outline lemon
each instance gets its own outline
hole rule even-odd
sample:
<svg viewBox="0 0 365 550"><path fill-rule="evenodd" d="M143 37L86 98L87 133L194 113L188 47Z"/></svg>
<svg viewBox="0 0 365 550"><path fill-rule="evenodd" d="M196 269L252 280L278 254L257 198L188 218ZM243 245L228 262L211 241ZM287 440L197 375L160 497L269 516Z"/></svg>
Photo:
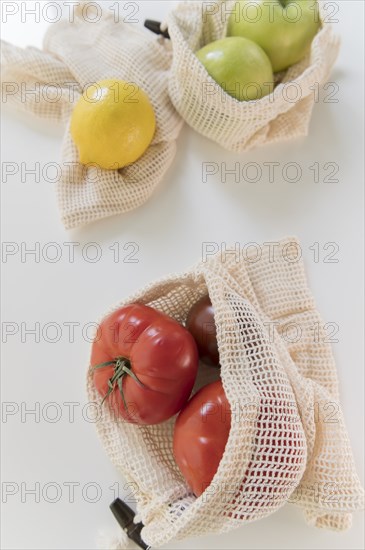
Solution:
<svg viewBox="0 0 365 550"><path fill-rule="evenodd" d="M155 132L156 122L154 111L147 94L135 84L121 80L110 79L100 81L88 87L75 106L71 119L71 135L78 149L80 162L84 164L95 164L104 169L118 169L134 162L142 156L152 141Z"/></svg>

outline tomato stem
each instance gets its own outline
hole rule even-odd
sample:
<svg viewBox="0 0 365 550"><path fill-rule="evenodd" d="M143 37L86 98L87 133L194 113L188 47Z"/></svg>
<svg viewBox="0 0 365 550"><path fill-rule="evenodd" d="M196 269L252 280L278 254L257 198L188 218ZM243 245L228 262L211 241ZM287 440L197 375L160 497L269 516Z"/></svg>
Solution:
<svg viewBox="0 0 365 550"><path fill-rule="evenodd" d="M131 376L136 383L145 388L146 386L143 384L132 370L130 361L123 357L118 357L116 359L102 363L93 367L93 369L105 368L103 367L114 365L114 371L113 375L109 379L107 385L108 385L108 389L102 400L101 405L103 405L105 401L109 396L116 388L118 386L123 402L126 412L128 408L123 389L123 378L126 376Z"/></svg>

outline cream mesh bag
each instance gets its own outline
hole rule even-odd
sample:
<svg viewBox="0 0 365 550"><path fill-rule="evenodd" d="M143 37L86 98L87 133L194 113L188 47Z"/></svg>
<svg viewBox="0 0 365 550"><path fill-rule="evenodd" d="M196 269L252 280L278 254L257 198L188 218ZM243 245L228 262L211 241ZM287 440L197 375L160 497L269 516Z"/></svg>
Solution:
<svg viewBox="0 0 365 550"><path fill-rule="evenodd" d="M125 478L136 486L137 512L136 521L143 521L142 538L153 547L158 547L172 540L212 533L222 533L275 512L288 501L303 508L307 522L320 527L342 530L351 526L351 512L363 507L363 491L356 473L351 448L339 403L338 385L334 361L329 344L325 343L323 324L307 285L299 244L295 239L286 239L272 247L265 247L240 259L230 253L223 259L220 254L181 275L174 275L148 287L120 303L117 307L136 301L157 308L184 324L189 308L202 296L209 293L215 311L223 386L232 409L232 424L224 455L211 485L198 499L191 493L173 459L172 448L174 419L155 426L139 426L115 421L106 406L96 425L101 440L113 463ZM195 390L219 376L219 371L201 364ZM88 398L100 404L100 398L93 386L92 369L88 371ZM313 339L314 326L319 328L317 339Z"/></svg>
<svg viewBox="0 0 365 550"><path fill-rule="evenodd" d="M177 140L182 123L168 96L167 77L172 57L171 44L130 23L115 22L111 11L104 11L99 21L91 24L91 2L86 15L82 3L76 8L74 22L61 21L51 26L45 37L43 52L33 47L22 49L6 43L2 44L2 66L3 100L15 103L17 107L47 119L67 122L61 163L62 175L57 183L58 197L62 220L67 229L84 225L95 220L137 208L149 198L174 158ZM78 161L78 154L69 132L68 122L74 105L87 85L108 78L116 78L135 83L147 93L153 105L157 121L157 128L152 144L138 161L120 170L105 171L95 166L83 167ZM36 90L36 94L25 94L26 90Z"/></svg>
<svg viewBox="0 0 365 550"><path fill-rule="evenodd" d="M181 3L167 18L168 29L173 45L173 61L169 77L169 91L172 102L185 121L197 131L230 150L241 152L256 146L307 135L309 124L318 86L327 80L339 50L339 41L328 23L323 23L321 29L313 40L310 55L278 76L277 84L273 92L257 101L241 102L226 94L222 89L209 75L193 53L210 42L223 38L226 34L227 14L238 3L233 0L217 0L213 2L190 1Z"/></svg>

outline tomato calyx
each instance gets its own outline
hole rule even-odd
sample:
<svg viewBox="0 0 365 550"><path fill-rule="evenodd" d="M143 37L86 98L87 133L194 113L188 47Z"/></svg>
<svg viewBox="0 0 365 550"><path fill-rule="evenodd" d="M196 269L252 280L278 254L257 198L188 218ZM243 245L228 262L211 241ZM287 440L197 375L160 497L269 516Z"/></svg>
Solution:
<svg viewBox="0 0 365 550"><path fill-rule="evenodd" d="M105 401L108 397L116 388L118 386L123 402L126 412L128 409L127 402L126 402L123 389L123 378L126 376L130 376L142 387L146 387L139 379L136 375L132 370L130 361L124 357L117 357L116 359L102 363L93 367L93 369L105 368L103 367L114 365L114 371L113 376L110 377L107 384L108 385L108 389L102 400L101 405L103 405Z"/></svg>

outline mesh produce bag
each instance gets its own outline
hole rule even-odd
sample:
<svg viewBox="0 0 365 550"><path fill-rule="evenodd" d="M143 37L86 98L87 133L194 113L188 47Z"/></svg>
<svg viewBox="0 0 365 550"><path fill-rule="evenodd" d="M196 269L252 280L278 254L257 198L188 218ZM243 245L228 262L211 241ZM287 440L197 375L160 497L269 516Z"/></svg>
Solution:
<svg viewBox="0 0 365 550"><path fill-rule="evenodd" d="M197 131L220 144L227 149L240 152L256 146L307 135L311 115L319 85L327 80L339 50L339 40L334 34L330 24L323 22L322 27L312 42L310 55L277 77L277 85L272 93L256 101L241 102L228 95L209 75L194 53L206 44L225 37L228 18L225 14L234 8L235 0L217 0L213 2L183 2L169 16L166 21L173 46L173 61L169 77L169 91L172 102L185 121Z"/></svg>
<svg viewBox="0 0 365 550"><path fill-rule="evenodd" d="M202 296L208 292L214 308L221 367L220 375L232 412L231 430L224 454L212 483L198 499L192 494L174 461L172 450L174 419L158 425L140 426L116 421L106 406L96 425L100 438L113 463L128 481L136 486L137 520L145 524L142 534L143 539L154 548L173 540L211 533L221 533L269 515L289 501L301 506L309 524L336 530L347 529L351 523L351 511L363 507L363 491L356 474L351 448L339 403L338 385L334 361L319 314L307 285L299 244L295 239L285 239L273 247L263 247L238 259L234 253L223 257L218 254L183 274L169 277L124 300L118 307L134 302L146 304L166 313L181 323L185 322L189 309ZM201 364L194 391L219 376L219 371ZM101 399L93 386L93 372L91 367L88 372L88 396L91 401L100 403ZM313 338L313 327L317 327L317 337Z"/></svg>
<svg viewBox="0 0 365 550"><path fill-rule="evenodd" d="M131 23L116 22L111 11L105 11L97 22L90 23L93 18L91 10L92 5L81 4L76 8L74 22L63 20L51 26L45 36L43 52L33 47L22 49L6 43L2 44L2 65L3 101L13 102L20 108L47 119L67 122L67 126L61 163L62 175L57 183L58 197L62 220L66 228L74 228L104 217L132 210L143 204L151 195L174 158L176 147L175 143L182 125L182 121L172 105L168 95L167 78L172 56L170 43L157 38L146 30L137 28ZM94 166L83 167L78 161L78 153L69 131L69 120L74 105L87 85L108 78L114 78L133 82L147 93L155 110L157 126L153 142L143 156L136 162L120 170L103 170Z"/></svg>

